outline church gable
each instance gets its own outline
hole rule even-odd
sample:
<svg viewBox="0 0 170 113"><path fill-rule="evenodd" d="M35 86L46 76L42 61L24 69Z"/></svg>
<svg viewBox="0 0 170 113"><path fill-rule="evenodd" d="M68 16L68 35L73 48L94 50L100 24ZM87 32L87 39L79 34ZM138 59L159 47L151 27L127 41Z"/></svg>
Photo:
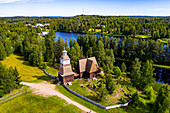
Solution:
<svg viewBox="0 0 170 113"><path fill-rule="evenodd" d="M79 70L80 74L81 72L85 72L92 73L98 71L98 65L96 60L95 57L89 57L91 58L83 59L79 60Z"/></svg>
<svg viewBox="0 0 170 113"><path fill-rule="evenodd" d="M86 71L87 59L83 59L79 60L79 72L85 72Z"/></svg>
<svg viewBox="0 0 170 113"><path fill-rule="evenodd" d="M88 60L88 61L87 65L88 63L87 67L87 71L88 73L92 73L97 71L97 68L95 64L92 60Z"/></svg>

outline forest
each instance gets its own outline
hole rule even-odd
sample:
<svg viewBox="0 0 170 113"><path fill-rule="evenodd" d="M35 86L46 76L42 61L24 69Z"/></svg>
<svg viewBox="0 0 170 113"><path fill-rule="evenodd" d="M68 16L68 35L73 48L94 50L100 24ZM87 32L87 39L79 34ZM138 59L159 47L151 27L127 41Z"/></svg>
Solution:
<svg viewBox="0 0 170 113"><path fill-rule="evenodd" d="M68 54L71 59L71 64L74 71L77 67L77 63L80 58L83 58L95 56L97 60L99 65L103 70L106 75L106 85L110 79L107 78L107 74L109 78L109 74L114 74L120 77L121 75L119 74L121 71L126 72L126 67L131 67L131 72L127 75L131 80L133 86L145 91L149 98L152 98L152 91L147 88L155 82L154 75L153 70L154 72L153 64L170 65L170 53L169 49L170 39L170 17L123 17L88 15L85 16L81 15L80 16L70 17L20 17L0 18L0 60L3 60L10 55L14 53L24 57L24 60L29 61L30 65L36 66L39 65L43 65L43 62L48 62L58 68L60 57L64 48L68 51ZM0 96L4 96L2 94L10 92L14 88L18 86L20 81L18 75L17 69L6 68L0 64ZM157 90L158 96L154 105L152 102L150 106L154 106L154 112L162 111L161 112L165 111L169 109L169 107L165 105L170 105L167 100L169 97L169 92L168 85L164 85ZM69 41L69 47L67 41L65 42L59 37L56 43L54 40L56 31L84 33L84 36L79 36L77 40L74 39ZM117 58L122 59L133 62L131 66L126 65L126 63L122 63L121 68L117 67L114 67L115 59ZM138 106L139 100L137 92L132 97L133 105ZM149 39L136 38L136 35L142 35L149 36ZM38 22L45 25L43 27L35 27ZM48 35L40 35L44 31L49 31ZM120 36L124 38L113 38L108 36ZM6 85L7 82L12 82L11 86ZM92 34L101 34L105 36L98 36ZM45 24L49 23L47 26ZM166 48L163 46L166 45Z"/></svg>
<svg viewBox="0 0 170 113"><path fill-rule="evenodd" d="M108 16L88 15L77 15L79 16L69 17L38 17L17 17L5 18L1 18L1 20L6 22L9 23L16 23L20 22L21 23L35 25L38 23L46 24L44 23L50 23L50 26L47 26L47 28L55 30L55 31L72 32L91 34L95 33L113 36L117 35L118 36L129 36L134 37L137 35L145 35L149 36L153 39L162 38L169 38L170 36L170 25L169 20L170 22L170 17L139 17L113 16Z"/></svg>

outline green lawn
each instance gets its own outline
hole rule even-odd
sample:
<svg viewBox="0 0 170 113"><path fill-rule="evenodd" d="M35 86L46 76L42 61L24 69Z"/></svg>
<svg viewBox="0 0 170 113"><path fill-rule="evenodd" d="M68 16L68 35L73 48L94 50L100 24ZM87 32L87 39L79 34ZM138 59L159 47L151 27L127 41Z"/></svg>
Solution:
<svg viewBox="0 0 170 113"><path fill-rule="evenodd" d="M47 66L47 68L45 70L46 72L52 74L50 75L54 76L58 77L58 69L55 69L50 63L46 62Z"/></svg>
<svg viewBox="0 0 170 113"><path fill-rule="evenodd" d="M97 32L101 33L101 29L95 29L91 28L87 31L93 31L91 30L95 31L94 30Z"/></svg>
<svg viewBox="0 0 170 113"><path fill-rule="evenodd" d="M147 35L137 35L134 37L139 38L151 38L151 36Z"/></svg>
<svg viewBox="0 0 170 113"><path fill-rule="evenodd" d="M33 81L34 82L41 80L50 80L51 78L44 74L44 72L36 66L30 66L28 61L24 61L23 57L21 56L15 55L13 54L11 55L4 60L0 62L3 62L1 63L7 66L5 67L17 67L18 70L21 78L21 80L31 82ZM47 72L51 74L52 72L52 76L54 74L55 76L55 72L56 74L58 70L48 66L47 68Z"/></svg>
<svg viewBox="0 0 170 113"><path fill-rule="evenodd" d="M170 69L170 66L164 65L153 64L154 68L155 67L163 68Z"/></svg>
<svg viewBox="0 0 170 113"><path fill-rule="evenodd" d="M118 100L121 99L121 98L129 100L126 96L124 96L123 92L120 90L121 86L119 85L115 88L118 90L115 90L113 94L110 95L109 93L106 97L107 97L107 99L103 99L101 102L98 98L98 91L94 91L89 88L88 85L92 85L91 86L99 84L98 82L101 80L99 79L96 81L92 81L91 79L88 83L86 79L76 79L72 84L71 86L68 86L70 89L79 94L92 100L102 105L107 106L111 106L117 104L117 102L121 102ZM92 82L91 84L89 83Z"/></svg>
<svg viewBox="0 0 170 113"><path fill-rule="evenodd" d="M170 42L170 39L166 38L161 38L163 39L158 39L159 42L166 44L168 43L169 40Z"/></svg>
<svg viewBox="0 0 170 113"><path fill-rule="evenodd" d="M162 68L170 69L170 66L165 65L153 64L153 67L157 67ZM125 59L117 57L114 59L127 62L132 62L132 60Z"/></svg>
<svg viewBox="0 0 170 113"><path fill-rule="evenodd" d="M71 104L67 104L66 101L60 98L56 97L43 97L36 95L34 95L30 93L26 94L24 94L9 101L4 103L0 104L0 112L3 113L41 113L48 113L46 112L55 113L80 113L82 112L81 109L80 109L75 106Z"/></svg>
<svg viewBox="0 0 170 113"><path fill-rule="evenodd" d="M84 100L79 97L78 97L75 95L66 90L63 86L59 85L61 86L56 86L56 90L60 92L71 99L87 107L88 108L93 110L97 112L98 113L126 113L126 111L124 109L125 107L116 108L107 110L101 108L96 106L96 105L93 104Z"/></svg>

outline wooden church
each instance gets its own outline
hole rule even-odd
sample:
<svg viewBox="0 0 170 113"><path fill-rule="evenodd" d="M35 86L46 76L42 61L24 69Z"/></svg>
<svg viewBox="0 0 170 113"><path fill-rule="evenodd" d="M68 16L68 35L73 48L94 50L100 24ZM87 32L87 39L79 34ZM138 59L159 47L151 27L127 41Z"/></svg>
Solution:
<svg viewBox="0 0 170 113"><path fill-rule="evenodd" d="M71 67L69 55L68 57L67 52L65 49L62 53L63 53L63 54L60 59L60 71L58 72L59 78L59 79L63 84L67 84L69 82L73 82L74 81L74 77L75 73L73 72Z"/></svg>
<svg viewBox="0 0 170 113"><path fill-rule="evenodd" d="M79 77L80 78L87 78L94 79L92 78L97 77L97 73L98 74L102 71L99 68L99 67L95 58L95 57L86 58L84 59L80 59L78 62L78 66L77 70L78 74L74 72L73 73L72 68L70 63L70 59L68 55L67 56L67 51L65 50L62 52L63 54L60 59L60 71L58 72L59 78L60 81L64 84L66 84L70 82L73 82L75 77L77 78L77 74Z"/></svg>
<svg viewBox="0 0 170 113"><path fill-rule="evenodd" d="M98 75L101 71L97 63L97 61L95 57L92 57L88 58L80 59L78 63L78 71L80 74L80 78L83 78L81 77L86 78L93 79L95 77L96 79L97 75L97 73Z"/></svg>

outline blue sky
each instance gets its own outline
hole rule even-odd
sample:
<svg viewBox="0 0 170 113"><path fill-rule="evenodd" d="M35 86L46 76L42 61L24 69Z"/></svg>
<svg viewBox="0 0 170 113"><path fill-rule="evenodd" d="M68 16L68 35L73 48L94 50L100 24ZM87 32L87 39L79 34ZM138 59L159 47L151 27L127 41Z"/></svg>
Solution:
<svg viewBox="0 0 170 113"><path fill-rule="evenodd" d="M0 0L0 16L73 16L82 14L84 8L84 14L89 15L94 15L92 14L99 15L117 15L115 16L122 15L137 15L158 16L170 16L170 0Z"/></svg>

